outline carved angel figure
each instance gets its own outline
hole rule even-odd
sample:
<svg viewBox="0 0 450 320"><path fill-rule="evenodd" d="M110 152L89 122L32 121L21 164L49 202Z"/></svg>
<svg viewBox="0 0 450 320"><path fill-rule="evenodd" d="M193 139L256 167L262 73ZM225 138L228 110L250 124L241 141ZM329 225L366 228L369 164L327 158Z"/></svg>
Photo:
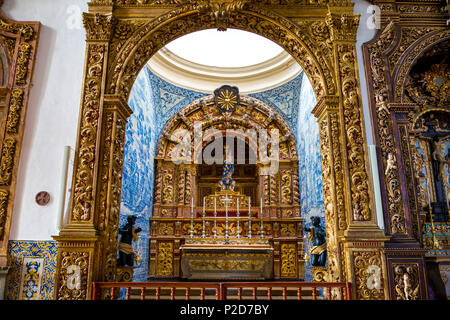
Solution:
<svg viewBox="0 0 450 320"><path fill-rule="evenodd" d="M360 203L355 203L353 207L353 217L355 221L360 221L364 219L363 215L361 214L361 210L359 204Z"/></svg>
<svg viewBox="0 0 450 320"><path fill-rule="evenodd" d="M415 278L413 267L397 266L395 269L396 276L395 279L396 284L395 289L398 295L397 299L399 300L403 299L404 300L414 300L418 299L419 289L418 279Z"/></svg>
<svg viewBox="0 0 450 320"><path fill-rule="evenodd" d="M388 155L388 159L386 161L386 166L385 175L387 176L390 170L395 169L397 168L396 163L395 165L396 159L396 158L394 154L393 153L389 153Z"/></svg>

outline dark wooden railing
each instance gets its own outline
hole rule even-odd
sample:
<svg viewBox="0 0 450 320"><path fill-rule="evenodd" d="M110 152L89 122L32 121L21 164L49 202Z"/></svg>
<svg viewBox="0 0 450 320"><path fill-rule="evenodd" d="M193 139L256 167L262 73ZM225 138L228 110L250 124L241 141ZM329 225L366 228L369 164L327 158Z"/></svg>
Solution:
<svg viewBox="0 0 450 320"><path fill-rule="evenodd" d="M206 300L208 295L206 291L212 292L209 297L215 300L230 300L234 299L241 300L249 297L253 300L262 299L271 300L274 298L281 298L281 300L288 300L288 298L299 300L305 299L314 300L323 299L328 300L332 300L332 289L338 289L342 300L352 300L351 283L339 282L308 282L290 281L286 282L278 281L272 281L270 282L93 282L91 295L93 300L105 300L103 299L115 300L119 298L121 289L125 289L122 293L122 299L128 300L133 299L145 300L147 298L155 300L160 300L167 299L174 300L181 295L186 300ZM288 295L289 288L294 289L295 295ZM251 289L251 294L245 295L243 294L246 289ZM323 289L322 295L318 294L317 289ZM258 295L258 291L265 291L264 295ZM311 291L309 296L309 288Z"/></svg>

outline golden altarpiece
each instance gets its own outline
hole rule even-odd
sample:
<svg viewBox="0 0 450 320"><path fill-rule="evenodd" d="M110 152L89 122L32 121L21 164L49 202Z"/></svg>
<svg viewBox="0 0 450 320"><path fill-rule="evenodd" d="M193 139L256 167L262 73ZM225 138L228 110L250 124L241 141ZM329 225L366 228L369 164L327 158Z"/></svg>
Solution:
<svg viewBox="0 0 450 320"><path fill-rule="evenodd" d="M384 249L385 242L389 240L377 226L372 196L373 192L369 169L355 46L359 17L353 13L353 4L348 0L279 2L251 0L245 1L198 1L94 0L89 3L89 12L83 15L86 32L86 54L72 188L69 222L55 239L58 241L58 251L55 294L55 299L89 299L92 281L114 281L116 273L116 255L120 200L122 166L126 120L131 111L126 101L138 73L153 54L170 41L187 33L209 28L235 28L253 32L274 41L292 55L302 67L311 82L318 102L313 111L319 125L328 253L327 281L348 281L352 283L354 299L384 299L390 297ZM298 218L296 199L286 204L285 212L274 205L281 200L282 192L266 196L263 217L274 222L263 221L264 228L274 241L275 276L284 277L283 270L292 270L296 278L301 272L299 257L290 258L295 267L283 269L283 253L301 245L295 239L281 240L283 218L292 208L292 219ZM155 203L154 223L163 224L165 214L178 218L169 234L183 234L189 214L189 200L180 199L179 180L170 198L162 195ZM169 272L179 256L177 239L173 239L165 245L174 262L160 271ZM196 168L185 166L183 187L195 189ZM164 160L164 142L157 159L158 170L174 170ZM258 181L259 187L273 185L282 189L283 179L263 177L269 181ZM279 169L291 171L291 198L295 193L295 174L290 166ZM157 177L156 189L168 182L167 175ZM421 281L422 298L426 298L426 289ZM165 249L157 241L154 250ZM151 273L159 273L157 261ZM180 178L179 172L172 172L174 180ZM195 193L181 191L184 198ZM197 216L193 227L198 230L199 221ZM196 196L196 206L201 207L200 197ZM156 227L151 230L163 231L163 227ZM267 117L268 112L262 112L261 117ZM286 226L285 232L290 232L290 226ZM292 227L299 228L298 221Z"/></svg>
<svg viewBox="0 0 450 320"><path fill-rule="evenodd" d="M184 108L170 120L164 129L157 146L154 213L151 219L149 277L177 277L203 279L304 279L302 235L302 220L300 216L298 162L294 136L282 117L257 100L241 96L233 112L222 113L212 98L205 98ZM233 162L232 186L219 186L222 176L222 164L207 165L202 163L177 164L177 146L184 138L178 133L184 131L189 137L189 146L193 145L193 150L203 150L212 136L219 134L225 148L231 145L227 140L231 141L234 153ZM251 129L269 131L276 130L279 137L279 164L275 174L264 174L264 168L271 165L248 161L250 153L256 161L256 153L260 154L258 141L247 136ZM240 165L236 157L238 147L236 138L245 145L245 157ZM201 131L193 134L195 125L202 122ZM203 137L195 142L195 134Z"/></svg>

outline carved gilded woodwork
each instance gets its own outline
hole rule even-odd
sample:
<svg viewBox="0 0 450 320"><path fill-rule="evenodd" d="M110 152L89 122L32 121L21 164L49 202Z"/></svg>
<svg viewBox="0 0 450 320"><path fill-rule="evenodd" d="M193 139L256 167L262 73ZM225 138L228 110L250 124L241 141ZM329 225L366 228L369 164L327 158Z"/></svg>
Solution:
<svg viewBox="0 0 450 320"><path fill-rule="evenodd" d="M0 190L0 238L2 238L5 230L5 226L7 215L7 207L9 195L7 191L5 190Z"/></svg>
<svg viewBox="0 0 450 320"><path fill-rule="evenodd" d="M157 276L172 276L173 274L173 252L174 248L173 246L173 242L159 242L158 244L157 259Z"/></svg>
<svg viewBox="0 0 450 320"><path fill-rule="evenodd" d="M424 272L423 261L424 251L420 250L421 242L420 210L426 205L424 184L428 178L420 175L427 165L426 160L415 148L416 139L410 135L415 130L413 126L422 109L436 104L443 95L438 93L441 88L445 90L445 86L438 86L436 82L426 89L431 91L426 93L421 89L426 87L426 82L439 74L439 68L431 68L429 73L418 76L415 80L410 77L415 64L422 63L421 58L426 59L425 53L448 40L450 36L444 16L441 12L441 4L436 1L412 4L405 3L399 4L375 3L381 7L382 27L373 40L363 46L368 86L369 100L376 143L379 148L378 162L381 170L379 171L385 218L386 232L392 235L398 249L384 251L391 258L402 255L418 263L420 275ZM391 299L398 299L395 272L391 271L387 279L389 283L389 294ZM426 296L426 285L424 281L419 281L422 298ZM401 254L399 250L404 247L408 247L406 254ZM426 153L426 147L419 142L419 147Z"/></svg>
<svg viewBox="0 0 450 320"><path fill-rule="evenodd" d="M398 264L394 263L392 266L394 271L395 279L394 277L396 300L415 300L419 299L420 295L419 265L416 263L406 263Z"/></svg>
<svg viewBox="0 0 450 320"><path fill-rule="evenodd" d="M21 110L23 103L24 93L22 89L17 88L12 91L11 94L10 106L9 106L7 122L7 132L12 134L17 133L17 128L19 123Z"/></svg>
<svg viewBox="0 0 450 320"><path fill-rule="evenodd" d="M297 276L297 263L296 258L297 252L295 243L284 243L280 245L281 267L281 277L290 278L296 278Z"/></svg>
<svg viewBox="0 0 450 320"><path fill-rule="evenodd" d="M380 251L354 251L352 254L353 258L353 262L355 269L355 285L357 289L357 299L366 300L379 300L385 298L384 289L384 285L382 260Z"/></svg>
<svg viewBox="0 0 450 320"><path fill-rule="evenodd" d="M327 108L319 118L330 115L326 132L329 158L326 162L333 170L325 175L324 188L328 192L326 201L327 229L331 226L330 239L342 237L347 228L358 223L365 223L374 230L367 180L365 140L354 44L358 19L349 0L313 3L306 1L278 5L256 1L214 3L189 1L171 4L142 1L133 2L98 0L89 4L89 13L84 15L87 40L85 71L80 113L79 133L76 152L70 222L62 233L63 238L70 235L91 236L108 215L100 212L101 194L102 169L104 136L107 118L103 117L105 93L118 95L126 102L134 81L142 67L155 52L172 40L187 33L209 28L236 28L256 33L276 42L292 55L302 67L311 82L318 101L324 98L334 112ZM295 142L283 128L289 128L276 116L271 119L269 110L251 99L247 99L245 108L237 108L235 117L231 116L229 124L219 120L211 102L206 99L186 107L184 115L170 119L158 142L154 213L180 219L188 213L187 193L179 188L179 172L167 162L176 143L168 138L178 126L192 129L193 120L203 118L206 128L213 127L223 131L231 127L245 129L256 126L271 127L275 124L282 129L282 143L288 148L291 162L297 157ZM278 176L263 178L265 199L280 201L282 195L290 201L286 208L271 211L272 219L279 216L299 220L298 179L293 173L297 166L281 167L292 171L289 179ZM150 250L156 251L151 258L149 270L162 276L177 276L176 243L170 249L151 242ZM343 281L350 280L355 271L349 261L348 248L344 245L348 239L337 242L330 269L336 269L334 278ZM281 246L288 253L286 244L275 238L274 243L274 275L279 278L283 261L280 257ZM103 262L95 260L93 279L104 278ZM111 230L106 228L95 248L101 251ZM184 233L182 221L176 221L174 233L179 236ZM266 232L282 232L265 221L264 228ZM195 190L196 186L186 175L184 186ZM354 221L355 203L359 206L361 220ZM221 12L226 19L218 19L210 13ZM289 273L292 263L284 264L285 275ZM297 265L296 278L302 274L302 265ZM252 222L252 230L258 231L259 224ZM372 238L376 232L363 234L365 238ZM316 15L312 18L309 11L313 5ZM158 221L152 221L151 228L158 228ZM296 241L297 251L301 246L301 241ZM244 119L246 109L250 119ZM378 243L386 240L377 238ZM178 201L182 198L184 205Z"/></svg>
<svg viewBox="0 0 450 320"><path fill-rule="evenodd" d="M400 178L398 170L395 144L392 138L392 122L388 106L387 81L385 77L386 68L383 62L383 53L390 47L395 35L395 25L391 21L382 31L379 35L377 41L366 45L369 52L369 61L371 70L374 95L376 103L375 108L377 110L376 114L379 133L379 142L382 155L382 159L384 170L384 178L386 191L388 218L389 223L388 226L392 234L406 234L406 224L404 215L402 195L400 188Z"/></svg>
<svg viewBox="0 0 450 320"><path fill-rule="evenodd" d="M1 124L5 131L0 135L1 139L0 144L1 148L0 159L0 262L0 266L7 266L7 254L9 234L13 211L13 201L15 192L16 180L25 125L24 121L26 117L29 93L39 34L40 26L39 22L20 22L9 19L0 12L0 35L2 50L6 57L2 68L6 73L0 87L0 105L7 115L5 119L6 124Z"/></svg>
<svg viewBox="0 0 450 320"><path fill-rule="evenodd" d="M8 185L11 183L12 173L14 166L14 160L16 149L16 144L17 142L15 138L9 137L3 140L2 150L0 162L0 185Z"/></svg>
<svg viewBox="0 0 450 320"><path fill-rule="evenodd" d="M88 293L87 281L89 270L89 265L91 257L89 252L70 252L66 251L61 253L61 260L59 268L59 279L57 279L60 285L58 289L56 299L61 300L80 300L87 299Z"/></svg>

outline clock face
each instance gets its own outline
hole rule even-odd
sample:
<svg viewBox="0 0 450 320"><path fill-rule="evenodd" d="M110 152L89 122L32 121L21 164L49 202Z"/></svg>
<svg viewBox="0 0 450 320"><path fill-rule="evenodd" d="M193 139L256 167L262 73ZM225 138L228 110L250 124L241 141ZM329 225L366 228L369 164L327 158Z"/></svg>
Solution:
<svg viewBox="0 0 450 320"><path fill-rule="evenodd" d="M214 91L214 95L215 103L220 112L229 115L235 111L240 101L239 96L239 91L237 87L233 87L225 85Z"/></svg>

